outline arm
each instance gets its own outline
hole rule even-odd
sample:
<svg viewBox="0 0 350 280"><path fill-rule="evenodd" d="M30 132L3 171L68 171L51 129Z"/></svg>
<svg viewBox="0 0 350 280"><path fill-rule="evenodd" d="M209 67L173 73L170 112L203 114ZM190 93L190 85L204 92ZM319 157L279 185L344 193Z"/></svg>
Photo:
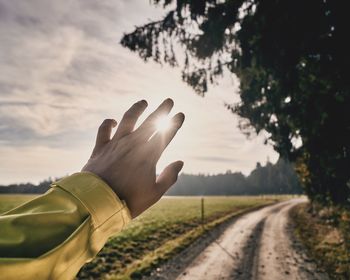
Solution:
<svg viewBox="0 0 350 280"><path fill-rule="evenodd" d="M161 154L181 126L184 119L183 114L178 114L173 117L171 129L165 132L156 132L154 122L160 116L169 113L174 103L170 100L166 100L145 121L140 127L134 130L135 123L148 104L144 101L134 104L125 114L115 133L111 139L112 129L117 123L113 120L105 120L99 128L95 147L90 159L81 172L72 175L54 183L47 193L27 203L0 216L0 279L50 279L72 279L84 263L92 259L104 245L108 238L121 230L128 222L154 204L175 181L182 167L182 162L171 163L157 178L155 174L155 166Z"/></svg>

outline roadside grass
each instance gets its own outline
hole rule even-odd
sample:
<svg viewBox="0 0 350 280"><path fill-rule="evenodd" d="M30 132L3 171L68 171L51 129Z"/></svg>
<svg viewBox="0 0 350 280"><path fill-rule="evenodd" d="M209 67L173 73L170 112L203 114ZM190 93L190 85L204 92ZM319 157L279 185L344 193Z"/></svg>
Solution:
<svg viewBox="0 0 350 280"><path fill-rule="evenodd" d="M76 279L111 279L120 280L139 279L183 249L203 234L217 225L236 215L274 202L292 198L288 196L250 196L204 197L204 221L202 225L201 212L201 197L165 197L129 224L127 228L108 241L106 245L94 260L83 267ZM36 196L27 195L0 195L0 212L6 211Z"/></svg>
<svg viewBox="0 0 350 280"><path fill-rule="evenodd" d="M321 206L315 205L311 206L308 202L297 206L291 211L291 216L296 226L295 232L297 237L305 246L308 252L309 256L313 258L317 263L320 269L326 271L332 279L346 280L350 279L350 212L339 208L321 208Z"/></svg>

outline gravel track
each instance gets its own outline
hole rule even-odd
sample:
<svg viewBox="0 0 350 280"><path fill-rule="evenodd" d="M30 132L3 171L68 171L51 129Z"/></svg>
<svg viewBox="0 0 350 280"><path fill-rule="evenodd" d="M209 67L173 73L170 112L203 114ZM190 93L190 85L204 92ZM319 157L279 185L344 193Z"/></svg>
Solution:
<svg viewBox="0 0 350 280"><path fill-rule="evenodd" d="M204 279L213 280L233 279L248 280L252 279L265 280L328 280L329 276L317 270L316 265L307 257L301 244L294 239L292 233L293 229L289 219L289 211L298 204L305 201L305 199L293 199L259 209L231 220L210 232L195 242L181 253L153 272L147 279L168 280L172 279L181 280L200 280Z"/></svg>

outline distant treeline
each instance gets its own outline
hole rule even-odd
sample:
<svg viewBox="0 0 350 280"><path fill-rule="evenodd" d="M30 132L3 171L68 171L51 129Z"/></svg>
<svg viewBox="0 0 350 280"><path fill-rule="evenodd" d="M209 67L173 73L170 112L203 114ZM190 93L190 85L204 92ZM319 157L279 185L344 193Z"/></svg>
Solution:
<svg viewBox="0 0 350 280"><path fill-rule="evenodd" d="M31 183L12 184L10 185L4 186L0 186L0 194L12 193L31 194L40 193L44 193L48 190L50 186L53 181L52 179L48 179L43 181L36 185Z"/></svg>
<svg viewBox="0 0 350 280"><path fill-rule="evenodd" d="M167 195L245 195L268 194L298 194L302 193L302 189L297 177L290 163L281 159L275 164L268 162L263 166L258 162L256 168L251 172L249 176L245 176L241 173L228 171L224 174L214 175L194 175L184 174L180 175L176 184L168 191ZM53 180L48 179L36 185L30 183L16 184L5 186L0 186L0 194L9 193L43 193L47 191Z"/></svg>
<svg viewBox="0 0 350 280"><path fill-rule="evenodd" d="M244 176L242 173L238 172L233 173L229 171L225 174L213 175L192 175L184 174L180 175L177 182L167 193L167 195L246 195L269 194L299 194L303 191L296 174L291 164L281 159L276 164L272 164L268 161L264 167L258 162L255 169L251 172L249 176Z"/></svg>

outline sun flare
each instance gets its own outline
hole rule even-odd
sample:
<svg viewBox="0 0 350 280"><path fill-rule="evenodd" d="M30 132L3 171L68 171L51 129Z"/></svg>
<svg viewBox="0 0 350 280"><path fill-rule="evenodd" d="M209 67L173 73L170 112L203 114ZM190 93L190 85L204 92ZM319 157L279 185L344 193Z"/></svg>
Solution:
<svg viewBox="0 0 350 280"><path fill-rule="evenodd" d="M171 118L168 116L158 118L155 123L157 131L162 132L169 130L169 129L171 125Z"/></svg>

